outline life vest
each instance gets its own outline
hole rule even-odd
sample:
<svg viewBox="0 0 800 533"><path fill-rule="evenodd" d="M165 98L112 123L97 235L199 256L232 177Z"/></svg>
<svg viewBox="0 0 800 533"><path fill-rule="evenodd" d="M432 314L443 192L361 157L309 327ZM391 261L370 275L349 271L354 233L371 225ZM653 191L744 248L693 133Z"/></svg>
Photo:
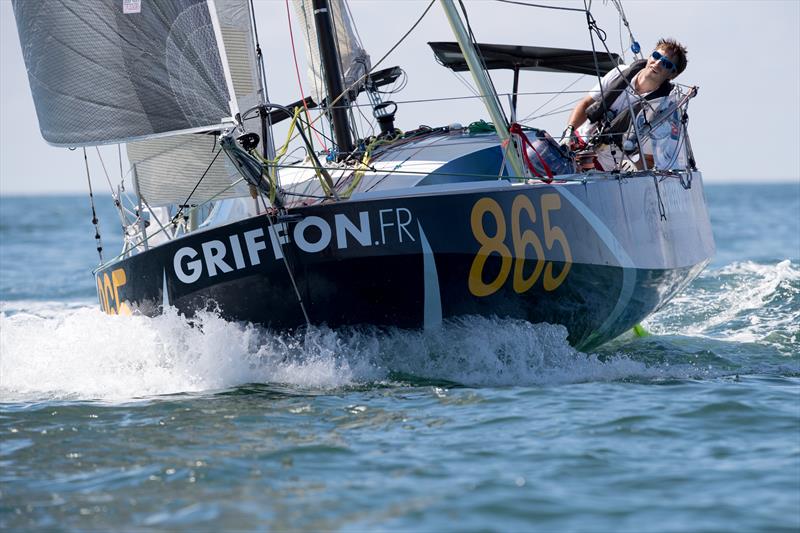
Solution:
<svg viewBox="0 0 800 533"><path fill-rule="evenodd" d="M615 144L621 147L623 134L631 127L631 106L635 116L641 109L643 104L642 100L649 101L669 95L674 86L669 80L665 80L658 88L643 98L638 98L630 107L626 107L615 114L610 107L632 82L634 76L646 66L648 60L637 60L622 72L622 75L616 77L603 92L603 98L595 102L588 107L586 113L590 122L598 124L598 132L603 135L603 144Z"/></svg>

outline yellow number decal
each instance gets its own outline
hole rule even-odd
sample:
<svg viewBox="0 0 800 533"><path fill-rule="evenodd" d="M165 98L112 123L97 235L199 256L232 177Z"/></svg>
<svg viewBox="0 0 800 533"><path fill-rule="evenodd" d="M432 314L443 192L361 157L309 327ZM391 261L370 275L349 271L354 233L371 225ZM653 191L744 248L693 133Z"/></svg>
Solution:
<svg viewBox="0 0 800 533"><path fill-rule="evenodd" d="M543 227L545 242L548 250L552 250L554 244L557 240L560 244L564 254L564 265L557 277L553 277L553 266L552 261L548 263L544 271L543 284L546 291L552 291L559 287L566 277L570 269L572 261L570 249L567 241L566 236L561 228L557 226L551 226L550 221L550 211L560 209L561 205L560 195L556 194L543 194L541 200Z"/></svg>
<svg viewBox="0 0 800 533"><path fill-rule="evenodd" d="M114 288L108 273L103 273L103 291L106 313L111 314L115 314L116 300L114 294Z"/></svg>
<svg viewBox="0 0 800 533"><path fill-rule="evenodd" d="M473 234L481 246L474 259L470 270L468 284L470 292L474 295L480 297L488 296L494 293L501 287L508 277L512 264L511 252L504 242L506 231L506 222L500 205L494 200L490 198L482 198L474 204L471 214L471 226ZM483 282L483 272L487 259L493 253L499 254L502 260L500 270L496 278L488 284ZM487 235L483 225L483 216L487 213L493 214L497 226L495 235L491 237Z"/></svg>
<svg viewBox="0 0 800 533"><path fill-rule="evenodd" d="M109 306L107 296L106 296L103 284L103 280L102 276L98 274L96 281L97 282L98 296L102 310L106 313L109 313Z"/></svg>
<svg viewBox="0 0 800 533"><path fill-rule="evenodd" d="M532 223L536 223L536 211L529 198L524 195L516 196L512 205L511 216L512 236L514 247L514 254L516 259L514 264L513 287L517 293L523 293L529 290L535 283L539 277L544 266L544 253L541 242L534 232L530 229L520 232L520 219L521 211L526 211ZM526 249L529 245L534 249L537 261L533 273L526 280L523 270L526 258Z"/></svg>
<svg viewBox="0 0 800 533"><path fill-rule="evenodd" d="M114 294L116 302L116 313L120 315L132 315L131 311L128 305L124 301L119 298L119 287L125 285L127 281L125 270L121 268L112 271L112 278L114 289Z"/></svg>
<svg viewBox="0 0 800 533"><path fill-rule="evenodd" d="M126 273L122 268L112 271L110 278L107 272L102 274L102 280L99 274L97 280L101 306L107 314L113 314L128 315L132 314L130 308L125 302L120 300L119 293L119 287L125 285L127 281Z"/></svg>

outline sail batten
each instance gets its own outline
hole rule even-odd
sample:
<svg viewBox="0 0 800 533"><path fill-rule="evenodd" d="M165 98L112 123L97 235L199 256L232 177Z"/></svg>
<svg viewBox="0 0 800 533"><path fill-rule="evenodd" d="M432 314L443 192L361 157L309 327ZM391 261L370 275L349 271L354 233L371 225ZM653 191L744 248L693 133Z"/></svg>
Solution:
<svg viewBox="0 0 800 533"><path fill-rule="evenodd" d="M237 97L229 90L208 0L141 0L138 11L127 12L122 3L99 0L48 0L37 2L14 0L13 7L41 132L47 143L60 146L109 144L191 131L211 131L231 122L230 102Z"/></svg>

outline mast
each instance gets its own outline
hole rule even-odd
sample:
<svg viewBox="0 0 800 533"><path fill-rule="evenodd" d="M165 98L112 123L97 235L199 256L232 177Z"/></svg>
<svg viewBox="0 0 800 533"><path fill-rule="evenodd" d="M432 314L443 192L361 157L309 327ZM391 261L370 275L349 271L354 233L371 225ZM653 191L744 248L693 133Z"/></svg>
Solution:
<svg viewBox="0 0 800 533"><path fill-rule="evenodd" d="M516 176L521 177L525 176L522 163L518 153L509 142L510 136L504 115L498 103L496 96L487 75L480 62L471 41L468 36L461 19L452 0L440 0L471 74L498 134L502 142L507 146L506 157Z"/></svg>
<svg viewBox="0 0 800 533"><path fill-rule="evenodd" d="M344 87L337 49L331 22L331 16L328 0L313 0L312 4L314 11L314 21L319 42L319 46L326 84L328 107L330 111L333 125L335 140L340 152L349 153L353 151L354 147L350 132L350 127L346 109L348 104L347 95L342 96L338 103L333 103L335 99L344 92Z"/></svg>

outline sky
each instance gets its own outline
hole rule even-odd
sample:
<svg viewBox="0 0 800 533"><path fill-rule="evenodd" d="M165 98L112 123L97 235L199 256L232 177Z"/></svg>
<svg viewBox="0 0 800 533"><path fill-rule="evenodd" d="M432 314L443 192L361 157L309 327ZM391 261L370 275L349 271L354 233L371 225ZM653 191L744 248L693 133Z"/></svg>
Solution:
<svg viewBox="0 0 800 533"><path fill-rule="evenodd" d="M688 68L676 81L701 88L689 107L691 140L698 163L707 183L744 182L800 182L800 144L797 137L800 108L800 0L729 1L629 0L622 2L635 37L648 53L660 36L675 37L688 48ZM86 192L86 173L81 151L49 146L41 138L22 57L10 0L0 0L0 195L74 193ZM401 65L408 75L408 86L392 98L399 103L396 126L407 131L424 124L434 126L488 119L488 114L479 101L469 98L428 103L404 103L412 100L471 96L465 81L435 62L427 41L455 41L438 1L410 36L379 67ZM580 13L512 5L491 0L464 0L478 42L591 49L585 17ZM266 63L270 100L284 104L300 99L290 44L285 0L255 0L256 12ZM357 30L374 63L396 43L425 10L428 0L349 0ZM588 90L597 79L567 74L522 73L520 92L559 91L574 83L569 90ZM566 124L570 104L579 94L565 94L546 105L541 112L562 108L566 111L526 122L558 136ZM609 48L620 53L619 19L612 4L594 0L591 10L600 27L606 31ZM112 183L120 180L116 146L100 149ZM520 96L520 117L524 117L551 98L550 94ZM91 148L91 171L96 190L106 181L98 158ZM511 91L511 75L493 70L492 77L499 92ZM308 95L303 44L297 41L302 81ZM547 5L583 7L583 0L567 0ZM628 38L624 35L621 42L627 48Z"/></svg>

